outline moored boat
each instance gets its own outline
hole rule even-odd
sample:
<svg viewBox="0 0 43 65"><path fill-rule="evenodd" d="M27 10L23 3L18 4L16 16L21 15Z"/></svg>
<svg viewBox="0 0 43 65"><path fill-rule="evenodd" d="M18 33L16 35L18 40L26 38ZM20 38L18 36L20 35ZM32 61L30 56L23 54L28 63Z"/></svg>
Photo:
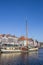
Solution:
<svg viewBox="0 0 43 65"><path fill-rule="evenodd" d="M26 52L37 51L39 49L37 48L30 48L26 49L25 47L21 49L17 48L9 47L5 47L7 48L2 48L1 51L3 53L13 53L18 52L16 53L21 52Z"/></svg>

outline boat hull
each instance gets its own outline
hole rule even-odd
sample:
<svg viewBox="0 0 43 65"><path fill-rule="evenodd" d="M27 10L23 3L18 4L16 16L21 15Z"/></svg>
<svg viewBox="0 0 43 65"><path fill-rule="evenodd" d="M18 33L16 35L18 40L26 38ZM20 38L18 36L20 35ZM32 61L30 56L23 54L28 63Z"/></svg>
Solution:
<svg viewBox="0 0 43 65"><path fill-rule="evenodd" d="M21 50L7 50L1 49L1 53L10 53L21 52Z"/></svg>
<svg viewBox="0 0 43 65"><path fill-rule="evenodd" d="M21 52L25 52L36 51L39 49L37 48L30 48L32 49L24 50L9 50L1 49L1 52L4 53L13 53L18 52L16 53Z"/></svg>

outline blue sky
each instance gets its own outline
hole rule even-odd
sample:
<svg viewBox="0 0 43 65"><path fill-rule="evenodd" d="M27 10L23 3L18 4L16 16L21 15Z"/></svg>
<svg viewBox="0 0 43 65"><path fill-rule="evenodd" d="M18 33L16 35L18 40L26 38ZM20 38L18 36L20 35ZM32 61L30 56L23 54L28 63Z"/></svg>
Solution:
<svg viewBox="0 0 43 65"><path fill-rule="evenodd" d="M37 39L39 41L43 41L43 0L0 0L0 34L4 34L3 33L7 34L8 33L16 35L18 37L22 36L22 35L26 36L26 17L27 15L28 29L28 37L30 38Z"/></svg>

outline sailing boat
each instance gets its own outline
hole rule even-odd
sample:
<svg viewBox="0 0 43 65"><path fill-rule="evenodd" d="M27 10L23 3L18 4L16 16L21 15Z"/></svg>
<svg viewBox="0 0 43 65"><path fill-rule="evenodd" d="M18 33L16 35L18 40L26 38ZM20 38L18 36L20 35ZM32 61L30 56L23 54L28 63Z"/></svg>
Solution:
<svg viewBox="0 0 43 65"><path fill-rule="evenodd" d="M26 21L26 39L25 37L26 42L26 46L24 47L22 47L23 52L35 51L38 50L38 46L37 48L33 47L34 48L29 48L28 37L28 31L27 20Z"/></svg>
<svg viewBox="0 0 43 65"><path fill-rule="evenodd" d="M26 46L21 47L21 49L18 49L18 46L15 50L15 46L10 44L10 47L9 44L4 44L4 47L2 44L1 52L5 53L3 52L10 52L8 53L13 52L11 53L18 52L24 52L35 51L39 49L37 48L29 48L28 39L28 32L27 21L26 22L26 38L23 40L26 40Z"/></svg>

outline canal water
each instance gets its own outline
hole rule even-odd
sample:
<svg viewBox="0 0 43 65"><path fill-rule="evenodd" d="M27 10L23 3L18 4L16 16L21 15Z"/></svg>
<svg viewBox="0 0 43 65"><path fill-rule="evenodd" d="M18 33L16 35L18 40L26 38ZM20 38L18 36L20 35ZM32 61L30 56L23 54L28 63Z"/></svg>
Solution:
<svg viewBox="0 0 43 65"><path fill-rule="evenodd" d="M43 65L43 49L40 49L37 51L26 53L6 53L0 54L0 65Z"/></svg>

